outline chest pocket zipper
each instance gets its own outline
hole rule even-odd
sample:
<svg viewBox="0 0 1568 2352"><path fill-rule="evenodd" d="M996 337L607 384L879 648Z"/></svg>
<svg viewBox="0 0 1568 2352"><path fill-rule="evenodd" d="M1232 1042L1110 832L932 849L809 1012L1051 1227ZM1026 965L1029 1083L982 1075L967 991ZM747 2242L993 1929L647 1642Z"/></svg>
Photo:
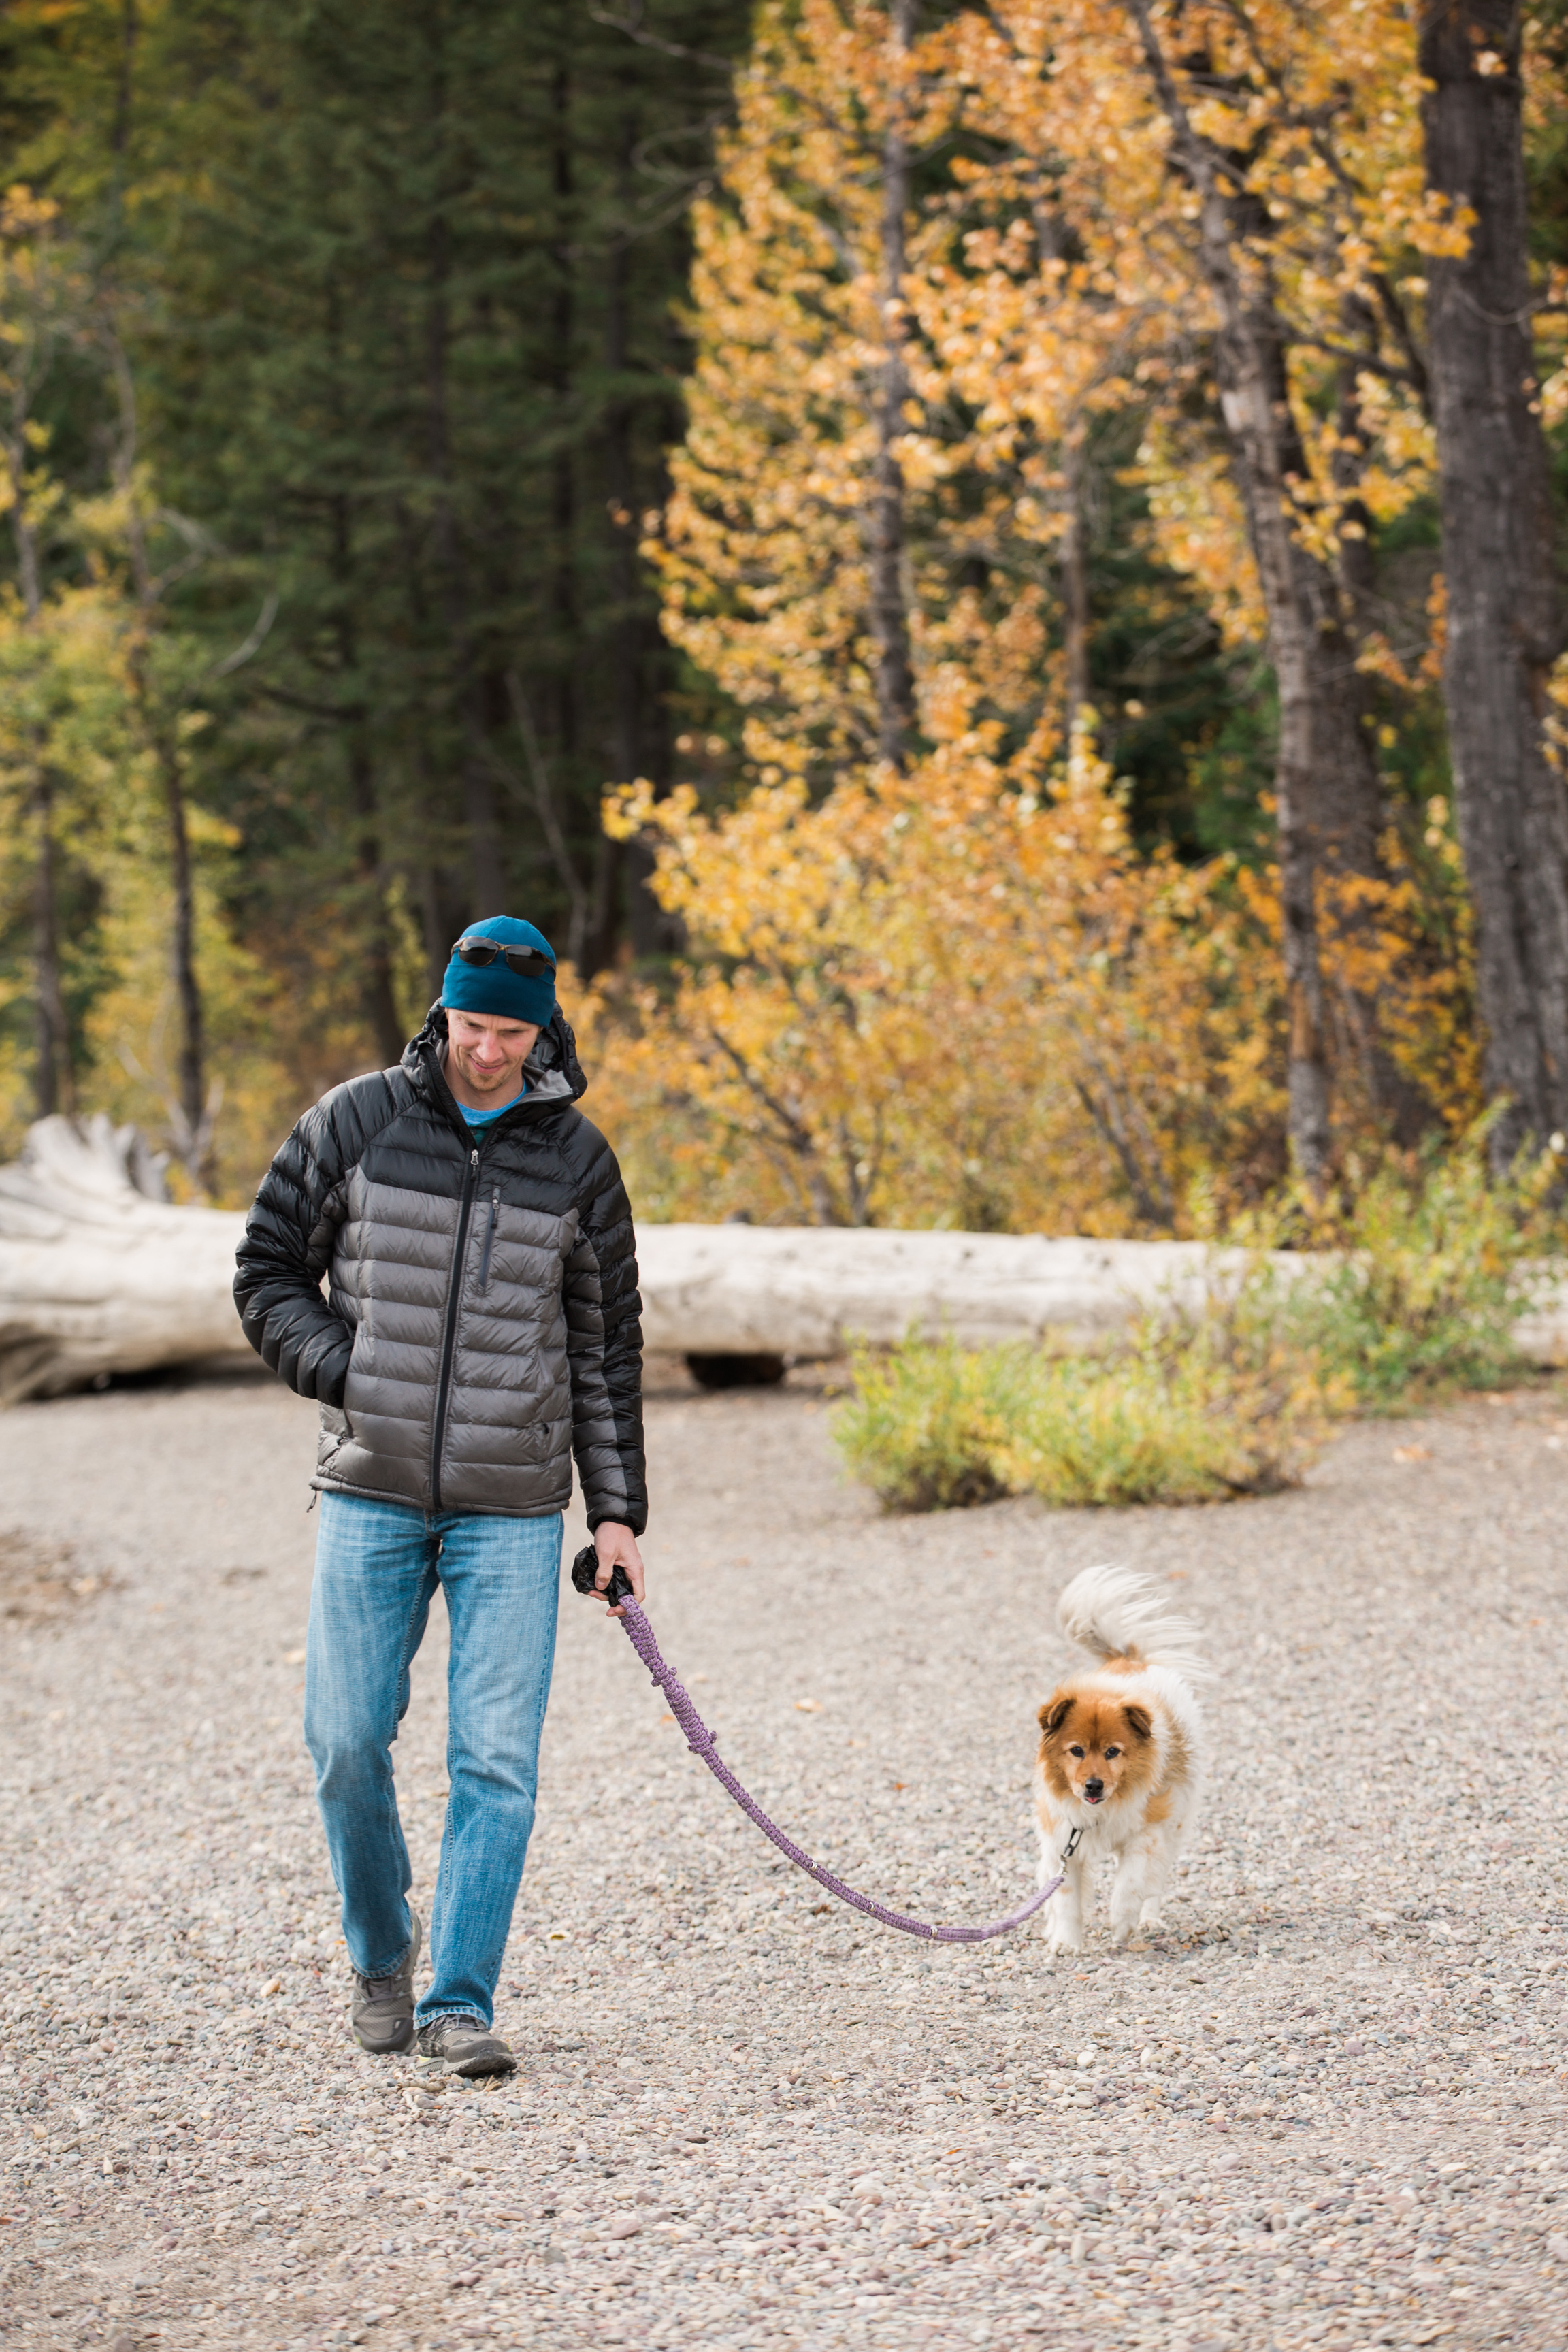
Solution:
<svg viewBox="0 0 1568 2352"><path fill-rule="evenodd" d="M492 1190L491 1207L481 1257L479 1288L482 1292L488 1288L493 1244L499 1217L499 1185Z"/></svg>

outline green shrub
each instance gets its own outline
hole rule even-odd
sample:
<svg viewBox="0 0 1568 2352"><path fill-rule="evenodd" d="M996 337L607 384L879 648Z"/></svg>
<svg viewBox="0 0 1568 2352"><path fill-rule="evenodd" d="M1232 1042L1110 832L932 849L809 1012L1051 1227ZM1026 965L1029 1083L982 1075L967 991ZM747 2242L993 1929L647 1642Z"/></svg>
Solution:
<svg viewBox="0 0 1568 2352"><path fill-rule="evenodd" d="M1389 1412L1455 1389L1500 1386L1523 1370L1514 1327L1562 1272L1558 1160L1552 1153L1500 1181L1488 1175L1487 1121L1448 1151L1405 1167L1391 1161L1330 1213L1290 1199L1216 1256L1212 1294L1202 1315L1148 1315L1107 1355L1062 1359L1023 1346L973 1349L911 1338L896 1350L856 1355L854 1396L836 1412L833 1433L849 1468L895 1509L954 1507L1029 1491L1058 1506L1187 1503L1267 1493L1298 1483L1334 1415L1357 1409ZM1288 1231L1321 1258L1288 1271L1268 1247ZM1236 1278L1238 1242L1247 1271Z"/></svg>
<svg viewBox="0 0 1568 2352"><path fill-rule="evenodd" d="M1442 1157L1428 1155L1411 1171L1392 1163L1375 1173L1335 1218L1317 1220L1311 1244L1333 1252L1337 1264L1281 1286L1278 1324L1284 1344L1312 1354L1329 1375L1347 1381L1363 1409L1387 1412L1453 1390L1504 1386L1526 1369L1514 1339L1515 1326L1563 1269L1551 1259L1561 1237L1552 1197L1558 1165L1552 1155L1500 1181L1489 1176L1484 1156L1489 1119Z"/></svg>
<svg viewBox="0 0 1568 2352"><path fill-rule="evenodd" d="M966 1351L949 1342L928 1345L912 1339L888 1353L858 1350L853 1361L855 1395L833 1414L832 1432L853 1474L871 1485L889 1507L915 1511L964 1507L995 1499L1007 1490L991 1466L993 1454L1005 1440L1007 1423L1000 1400L1004 1382L1018 1350Z"/></svg>
<svg viewBox="0 0 1568 2352"><path fill-rule="evenodd" d="M1280 1349L1243 1303L1184 1324L1148 1318L1136 1327L1130 1344L1109 1356L1063 1359L1019 1346L975 1349L911 1339L888 1354L861 1351L855 1360L856 1393L835 1415L833 1431L848 1467L894 1509L950 1507L1028 1491L1057 1506L1195 1503L1273 1491L1297 1483L1326 1431L1333 1402L1310 1360Z"/></svg>

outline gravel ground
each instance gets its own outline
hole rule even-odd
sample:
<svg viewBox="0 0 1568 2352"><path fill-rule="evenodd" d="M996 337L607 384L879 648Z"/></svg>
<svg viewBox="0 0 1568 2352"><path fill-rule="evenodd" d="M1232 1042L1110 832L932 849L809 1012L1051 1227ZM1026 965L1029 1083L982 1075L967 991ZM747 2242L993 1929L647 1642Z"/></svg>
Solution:
<svg viewBox="0 0 1568 2352"><path fill-rule="evenodd" d="M1064 1660L1051 1603L1071 1573L1109 1556L1168 1577L1207 1622L1218 1784L1163 1936L1144 1949L1048 1960L1038 1927L984 1949L926 1948L866 1926L783 1865L687 1754L615 1624L567 1596L539 1818L499 2010L524 2063L502 2088L420 2083L412 2061L363 2059L346 2037L344 1967L298 1726L313 1520L304 1512L314 1413L263 1381L147 1387L19 1409L0 1421L0 1607L5 1610L2 2330L30 2347L534 2346L1160 2347L1563 2345L1568 2340L1568 2136L1564 1990L1563 1394L1552 1389L1343 1435L1302 1493L1215 1510L1047 1515L1031 1503L896 1522L837 1478L820 1397L796 1391L701 1397L666 1375L652 1400L652 1619L739 1772L824 1857L883 1896L952 1920L996 1915L1030 1884L1033 1711ZM397 1762L420 1889L428 1889L444 1800L441 1646L434 1620Z"/></svg>

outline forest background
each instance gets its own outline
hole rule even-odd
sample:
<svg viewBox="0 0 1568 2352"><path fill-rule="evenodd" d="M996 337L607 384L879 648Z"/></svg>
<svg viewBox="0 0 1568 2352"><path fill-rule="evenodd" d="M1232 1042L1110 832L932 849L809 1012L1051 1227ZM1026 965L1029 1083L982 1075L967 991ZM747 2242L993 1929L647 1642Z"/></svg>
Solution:
<svg viewBox="0 0 1568 2352"><path fill-rule="evenodd" d="M0 482L9 524L0 634L0 1151L40 1112L105 1108L161 1139L184 1193L242 1201L299 1110L335 1080L393 1058L421 1019L461 923L505 907L538 919L563 950L562 994L640 1214L1110 1233L1212 1232L1300 1182L1310 1200L1489 1126L1494 1160L1563 1148L1568 1123L1568 688L1558 592L1568 420L1568 27L1560 8L1274 0L624 2L20 0L0 17Z"/></svg>

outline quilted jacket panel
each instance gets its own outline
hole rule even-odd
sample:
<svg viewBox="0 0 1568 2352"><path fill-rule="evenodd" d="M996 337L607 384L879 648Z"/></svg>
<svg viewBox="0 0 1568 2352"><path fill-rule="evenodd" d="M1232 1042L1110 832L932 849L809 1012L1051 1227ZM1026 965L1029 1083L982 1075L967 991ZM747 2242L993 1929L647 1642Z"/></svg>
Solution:
<svg viewBox="0 0 1568 2352"><path fill-rule="evenodd" d="M468 1129L444 1079L445 1015L436 1007L397 1068L355 1079L331 1092L300 1121L262 1181L239 1252L236 1295L247 1336L283 1379L323 1407L315 1486L432 1509L530 1516L560 1509L570 1497L574 1450L591 1527L610 1518L641 1531L647 1517L640 1399L641 1335L632 1216L613 1152L574 1106L585 1087L570 1030L559 1013L526 1065L530 1094L489 1129Z"/></svg>

